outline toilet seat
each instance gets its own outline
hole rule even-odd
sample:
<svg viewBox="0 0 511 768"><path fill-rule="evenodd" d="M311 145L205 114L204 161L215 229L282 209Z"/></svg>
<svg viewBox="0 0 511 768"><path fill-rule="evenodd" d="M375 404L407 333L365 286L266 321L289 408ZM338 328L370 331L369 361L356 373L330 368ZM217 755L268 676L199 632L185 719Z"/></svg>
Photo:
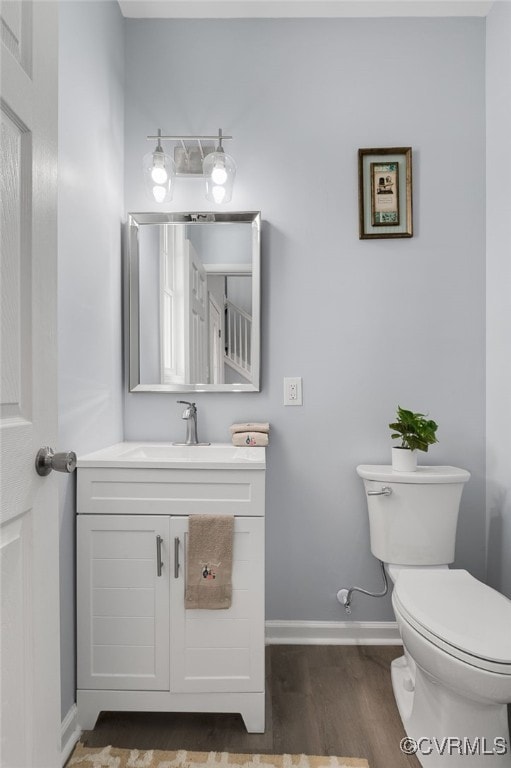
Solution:
<svg viewBox="0 0 511 768"><path fill-rule="evenodd" d="M397 580L392 599L395 611L402 619L428 640L451 655L471 665L490 672L511 675L511 601L496 591L480 582L464 570L435 570L419 569L402 572Z"/></svg>

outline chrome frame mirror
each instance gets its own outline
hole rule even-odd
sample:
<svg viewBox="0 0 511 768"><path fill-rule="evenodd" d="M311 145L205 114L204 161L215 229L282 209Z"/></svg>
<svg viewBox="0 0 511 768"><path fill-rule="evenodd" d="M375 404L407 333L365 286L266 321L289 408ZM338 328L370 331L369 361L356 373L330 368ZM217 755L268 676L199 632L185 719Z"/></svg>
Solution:
<svg viewBox="0 0 511 768"><path fill-rule="evenodd" d="M210 212L156 213L128 213L127 230L127 264L129 379L129 392L254 392L260 390L260 212ZM198 255L191 240L207 243L207 235L214 232L215 239L220 235L220 227L230 226L237 238L241 233L247 255L246 262L238 265L230 264L231 257L224 257L224 264L207 263L204 274L223 278L226 286L229 278L251 275L251 289L247 284L251 313L237 307L233 310L225 287L224 306L218 311L220 302L214 302L205 280L200 291L203 303L202 313L204 320L208 300L216 305L216 323L214 332L210 309L201 332L203 341L193 340L197 325L192 323L192 298L196 272L194 259ZM171 258L173 274L179 275L175 282L181 286L175 297L165 297L165 282ZM144 308L152 303L154 319L152 328L157 328L156 332L148 328ZM158 373L149 374L145 362L149 345L152 349L152 370ZM144 265L149 263L151 259L151 281L145 276ZM228 363L228 375L236 381L225 383L224 368ZM149 239L158 244L149 248L150 256L144 250ZM170 352L167 342L168 337L177 340ZM222 343L216 341L214 354L212 339L218 333ZM147 283L157 285L148 292ZM216 362L222 354L222 364ZM189 252L194 254L191 262Z"/></svg>

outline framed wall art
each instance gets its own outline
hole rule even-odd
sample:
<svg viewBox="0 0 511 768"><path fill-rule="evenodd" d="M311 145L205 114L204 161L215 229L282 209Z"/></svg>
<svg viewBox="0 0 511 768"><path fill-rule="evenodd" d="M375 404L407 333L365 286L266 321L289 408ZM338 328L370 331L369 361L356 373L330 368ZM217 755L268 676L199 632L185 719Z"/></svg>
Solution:
<svg viewBox="0 0 511 768"><path fill-rule="evenodd" d="M359 239L413 237L412 206L412 147L399 147L397 148L370 148L358 150L359 200Z"/></svg>

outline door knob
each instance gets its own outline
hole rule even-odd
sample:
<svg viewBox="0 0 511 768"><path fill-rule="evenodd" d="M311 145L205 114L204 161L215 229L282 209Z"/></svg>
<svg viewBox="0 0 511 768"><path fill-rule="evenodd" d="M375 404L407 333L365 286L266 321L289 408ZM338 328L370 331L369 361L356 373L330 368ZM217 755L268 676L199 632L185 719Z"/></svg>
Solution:
<svg viewBox="0 0 511 768"><path fill-rule="evenodd" d="M68 473L72 473L76 468L77 458L75 453L71 451L65 452L55 453L51 447L43 447L38 451L35 462L35 466L37 473L41 476L47 476L53 470Z"/></svg>

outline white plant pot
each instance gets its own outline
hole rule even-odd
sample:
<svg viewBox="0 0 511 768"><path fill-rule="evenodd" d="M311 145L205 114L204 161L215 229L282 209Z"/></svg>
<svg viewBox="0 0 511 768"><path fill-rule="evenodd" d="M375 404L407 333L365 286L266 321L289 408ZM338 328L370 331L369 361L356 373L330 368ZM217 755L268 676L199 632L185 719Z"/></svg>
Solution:
<svg viewBox="0 0 511 768"><path fill-rule="evenodd" d="M394 471L405 472L413 472L417 470L417 451L399 447L392 447L392 468Z"/></svg>

